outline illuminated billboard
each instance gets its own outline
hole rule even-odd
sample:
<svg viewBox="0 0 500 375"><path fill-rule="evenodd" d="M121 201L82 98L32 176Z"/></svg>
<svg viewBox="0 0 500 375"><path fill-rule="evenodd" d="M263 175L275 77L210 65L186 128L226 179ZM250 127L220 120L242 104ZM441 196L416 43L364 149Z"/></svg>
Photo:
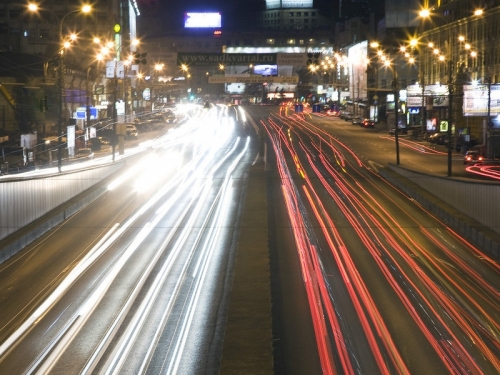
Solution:
<svg viewBox="0 0 500 375"><path fill-rule="evenodd" d="M313 6L313 0L266 0L266 9L289 8L312 8Z"/></svg>
<svg viewBox="0 0 500 375"><path fill-rule="evenodd" d="M219 28L222 26L221 21L221 13L197 13L191 12L189 13L185 13L184 24L184 28Z"/></svg>
<svg viewBox="0 0 500 375"><path fill-rule="evenodd" d="M463 112L464 116L488 116L488 98L490 99L489 112L492 117L500 114L500 85L463 85Z"/></svg>
<svg viewBox="0 0 500 375"><path fill-rule="evenodd" d="M254 68L254 74L258 75L267 76L277 76L278 74L278 66L276 65L255 65Z"/></svg>

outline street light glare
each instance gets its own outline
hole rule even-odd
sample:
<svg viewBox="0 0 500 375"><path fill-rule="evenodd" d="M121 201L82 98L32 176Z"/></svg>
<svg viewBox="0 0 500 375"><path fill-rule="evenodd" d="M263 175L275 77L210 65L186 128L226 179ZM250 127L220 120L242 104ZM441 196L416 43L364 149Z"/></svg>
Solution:
<svg viewBox="0 0 500 375"><path fill-rule="evenodd" d="M429 17L430 15L430 13L429 9L423 9L419 12L419 16L425 18Z"/></svg>
<svg viewBox="0 0 500 375"><path fill-rule="evenodd" d="M479 16L483 14L483 9L477 9L474 11L474 15L476 16Z"/></svg>
<svg viewBox="0 0 500 375"><path fill-rule="evenodd" d="M81 10L82 10L83 13L89 13L91 10L91 6L87 4L83 6Z"/></svg>
<svg viewBox="0 0 500 375"><path fill-rule="evenodd" d="M28 10L33 12L38 11L38 5L34 3L29 3L28 8Z"/></svg>

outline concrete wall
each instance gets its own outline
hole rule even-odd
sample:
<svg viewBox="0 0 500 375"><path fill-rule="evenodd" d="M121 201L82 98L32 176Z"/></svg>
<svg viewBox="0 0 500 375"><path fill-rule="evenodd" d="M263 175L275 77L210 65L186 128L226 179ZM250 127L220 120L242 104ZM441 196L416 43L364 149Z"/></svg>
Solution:
<svg viewBox="0 0 500 375"><path fill-rule="evenodd" d="M42 177L25 179L21 178L14 178L6 180L0 180L0 240L37 219L111 175L123 166L125 162L117 162L74 172L58 173Z"/></svg>
<svg viewBox="0 0 500 375"><path fill-rule="evenodd" d="M404 191L427 209L434 213L442 220L456 231L460 233L477 245L491 256L497 259L500 257L500 184L488 181L473 181L427 175L392 165L380 171L381 175L392 184Z"/></svg>

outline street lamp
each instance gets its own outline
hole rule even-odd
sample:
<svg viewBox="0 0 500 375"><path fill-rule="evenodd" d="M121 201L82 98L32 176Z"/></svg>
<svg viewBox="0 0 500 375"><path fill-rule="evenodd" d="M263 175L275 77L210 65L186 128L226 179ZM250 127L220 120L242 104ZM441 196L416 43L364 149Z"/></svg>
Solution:
<svg viewBox="0 0 500 375"><path fill-rule="evenodd" d="M63 40L63 25L64 21L68 15L79 12L88 13L91 9L90 5L84 5L81 9L77 9L69 12L64 15L60 20L59 25L59 59L58 80L59 86L58 121L58 147L57 145L58 153L58 171L61 172L62 166L62 139L63 133L62 129L63 125L63 112L62 108L63 106L64 84L63 69L64 61L63 56L64 52L64 48L68 48L67 41L65 43ZM70 38L74 41L74 35Z"/></svg>
<svg viewBox="0 0 500 375"><path fill-rule="evenodd" d="M154 69L153 74L152 74L150 79L151 83L150 94L151 108L151 112L153 112L154 108L154 92L153 94L154 88L154 81L156 77L156 75L164 69L164 64L162 63L156 63L154 67Z"/></svg>
<svg viewBox="0 0 500 375"><path fill-rule="evenodd" d="M63 23L67 16L76 12L88 13L92 10L90 5L84 5L80 8L66 13L59 21L59 28L58 41L59 45L58 50L59 57L58 76L58 88L59 92L58 99L58 143L57 147L58 153L58 169L61 173L62 163L62 134L63 136L62 127L62 115L64 82L63 77L63 66L64 62L63 59L64 49L69 48L71 42L63 40ZM28 10L32 12L38 12L38 6L31 2L28 6ZM76 34L72 34L69 39L73 41L76 39Z"/></svg>
<svg viewBox="0 0 500 375"><path fill-rule="evenodd" d="M390 59L384 53L380 48L379 50L380 44L377 42L371 42L370 47L374 48L378 49L376 53L378 59L377 64L382 61L382 65L387 69L390 69L392 73L392 87L394 98L394 105L395 125L394 132L395 136L396 156L396 164L399 165L400 163L399 138L399 111L398 106L399 96L398 73L396 66L393 67ZM377 70L378 73L378 67Z"/></svg>
<svg viewBox="0 0 500 375"><path fill-rule="evenodd" d="M452 139L452 125L453 93L453 52L452 39L450 34L450 30L448 27L448 116L447 135L446 135L448 143L447 152L447 173L448 177L452 177ZM440 53L439 49L435 47L433 43L429 43L429 47L433 49L433 53L438 57L439 61L446 62L446 57ZM425 19L429 18L433 16L429 9L422 9L419 13L420 19ZM458 36L459 42L464 40L462 36Z"/></svg>

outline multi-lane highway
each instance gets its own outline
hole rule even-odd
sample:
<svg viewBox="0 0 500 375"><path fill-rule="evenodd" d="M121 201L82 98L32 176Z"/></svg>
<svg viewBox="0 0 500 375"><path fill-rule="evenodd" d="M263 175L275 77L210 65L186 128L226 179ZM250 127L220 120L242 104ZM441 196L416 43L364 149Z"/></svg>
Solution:
<svg viewBox="0 0 500 375"><path fill-rule="evenodd" d="M453 373L466 374L497 373L500 369L500 304L500 270L498 264L437 219L411 199L385 182L375 171L394 159L393 140L385 134L356 126L338 119L323 119L295 113L285 106L277 113L268 114L263 109L258 117L268 133L269 145L276 156L274 166L281 182L272 184L274 197L284 197L283 213L276 208L275 217L287 217L287 224L282 220L275 222L274 241L280 280L276 287L283 303L278 307L279 331L287 338L303 318L304 312L289 308L297 301L307 301L315 335L318 361L324 373L372 374L381 373L436 374ZM401 157L405 163L418 165L419 169L440 173L440 163L446 168L445 157L409 140L402 140ZM309 360L301 357L294 344L284 343L277 355L283 373L305 373ZM294 257L305 287L305 297L292 293L287 285L293 277L288 272ZM295 245L293 252L281 238L292 235ZM454 169L460 167L459 160L454 160Z"/></svg>
<svg viewBox="0 0 500 375"><path fill-rule="evenodd" d="M41 373L67 374L88 373L130 374L149 373L216 373L222 345L228 290L238 231L238 223L247 170L256 154L256 146L237 122L237 115L226 107L201 110L180 126L155 140L148 152L130 162L126 170L106 182L108 190L104 195L45 236L33 243L18 256L0 266L1 291L0 300L0 374Z"/></svg>
<svg viewBox="0 0 500 375"><path fill-rule="evenodd" d="M378 170L394 160L394 138L376 129L365 129L336 118L294 113L289 107L254 106L243 109L222 106L198 112L154 142L148 152L132 158L125 171L105 182L108 192L0 267L0 373L105 374L218 374L232 275L248 169L264 149L266 157L268 222L275 374L491 374L500 372L500 266L396 188L379 177ZM446 154L403 136L400 146L402 164L426 172L446 175ZM452 161L456 173L467 174L459 156ZM260 127L259 136L251 129Z"/></svg>

